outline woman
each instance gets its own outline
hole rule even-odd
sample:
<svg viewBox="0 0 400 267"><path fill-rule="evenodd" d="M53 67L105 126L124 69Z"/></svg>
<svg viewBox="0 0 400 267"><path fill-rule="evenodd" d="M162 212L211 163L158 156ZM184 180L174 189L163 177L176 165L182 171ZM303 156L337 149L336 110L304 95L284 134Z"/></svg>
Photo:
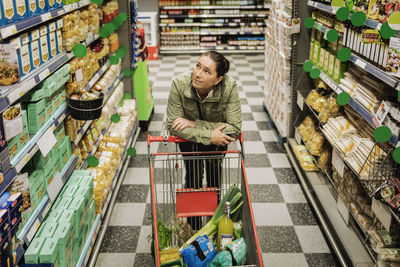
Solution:
<svg viewBox="0 0 400 267"><path fill-rule="evenodd" d="M178 136L191 142L179 144L181 152L206 151L221 151L226 150L227 146L239 136L242 122L240 101L236 82L226 74L229 69L229 61L220 53L214 51L210 51L202 54L192 72L183 74L175 78L172 83L167 106L167 118L166 125L171 135ZM200 160L185 160L186 174L186 188L202 188L203 166L203 162ZM219 179L221 175L221 170L220 165L217 160L206 160L206 169L207 187L219 187ZM199 220L188 218L189 223L197 229L199 225Z"/></svg>

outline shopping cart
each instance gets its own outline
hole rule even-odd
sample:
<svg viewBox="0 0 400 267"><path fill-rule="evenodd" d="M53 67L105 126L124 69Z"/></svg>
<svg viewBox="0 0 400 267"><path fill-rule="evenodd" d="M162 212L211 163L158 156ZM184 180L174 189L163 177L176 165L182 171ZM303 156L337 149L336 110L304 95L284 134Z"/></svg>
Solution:
<svg viewBox="0 0 400 267"><path fill-rule="evenodd" d="M152 136L148 135L147 140L150 177L153 239L155 262L156 267L161 266L159 248L159 237L157 221L161 219L165 222L176 218L199 217L203 225L213 214L218 205L218 199L223 197L226 191L234 184L241 189L243 197L242 213L243 233L247 247L246 263L250 266L263 266L262 256L256 230L244 163L243 136L239 136L240 149L232 151L190 152L150 153L150 147L152 142L175 143L177 151L179 143L188 142L178 137L170 136ZM191 172L196 174L193 188L185 188L186 165L191 164ZM178 245L178 239L172 236L172 245ZM211 183L214 187L202 187ZM206 183L206 176L210 176Z"/></svg>

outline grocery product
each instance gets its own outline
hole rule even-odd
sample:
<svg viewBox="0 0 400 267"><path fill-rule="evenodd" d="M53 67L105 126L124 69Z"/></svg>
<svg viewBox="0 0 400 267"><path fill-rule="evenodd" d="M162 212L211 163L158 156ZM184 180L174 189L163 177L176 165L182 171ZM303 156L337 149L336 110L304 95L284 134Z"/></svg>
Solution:
<svg viewBox="0 0 400 267"><path fill-rule="evenodd" d="M318 168L314 162L312 157L305 146L303 145L299 145L294 147L294 151L296 156L299 161L302 168L306 171L314 171L318 170Z"/></svg>

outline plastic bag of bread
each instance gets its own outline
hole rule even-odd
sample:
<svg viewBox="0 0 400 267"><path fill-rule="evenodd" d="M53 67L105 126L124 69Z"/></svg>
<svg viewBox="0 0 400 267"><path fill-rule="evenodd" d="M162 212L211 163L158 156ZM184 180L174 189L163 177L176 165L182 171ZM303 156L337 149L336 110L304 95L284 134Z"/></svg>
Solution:
<svg viewBox="0 0 400 267"><path fill-rule="evenodd" d="M318 170L318 168L314 162L312 157L305 146L303 145L299 145L294 147L294 151L296 156L300 163L302 167L305 171L314 171Z"/></svg>
<svg viewBox="0 0 400 267"><path fill-rule="evenodd" d="M314 131L310 136L307 141L307 146L309 149L309 151L312 155L319 156L321 155L325 142L325 139L321 131Z"/></svg>
<svg viewBox="0 0 400 267"><path fill-rule="evenodd" d="M96 157L100 159L100 158L105 157L103 158L108 158L110 160L110 164L112 169L116 169L118 166L120 162L120 156L115 153L114 153L110 151L97 151L95 155L96 155Z"/></svg>

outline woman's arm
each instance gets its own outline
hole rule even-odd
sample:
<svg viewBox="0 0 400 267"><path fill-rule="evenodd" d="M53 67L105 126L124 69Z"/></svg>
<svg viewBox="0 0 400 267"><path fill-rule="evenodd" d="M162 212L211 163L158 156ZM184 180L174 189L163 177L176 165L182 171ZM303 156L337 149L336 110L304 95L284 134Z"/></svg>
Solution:
<svg viewBox="0 0 400 267"><path fill-rule="evenodd" d="M222 132L226 134L230 134L236 138L240 135L242 123L242 119L241 108L240 100L236 83L234 83L229 98L226 110L226 123L220 122L211 122L203 120L196 120L196 128L207 129L212 130L217 128L224 124L226 124L226 128Z"/></svg>
<svg viewBox="0 0 400 267"><path fill-rule="evenodd" d="M176 119L179 118L184 118L184 112L182 98L177 87L175 80L173 80L170 91L168 100L167 109L167 115L166 124L167 128L171 135L177 136L190 141L198 143L201 143L205 145L209 145L211 141L211 133L213 129L209 129L201 127L197 127L197 123L195 128L187 127L180 131L176 131L176 130L172 128Z"/></svg>

